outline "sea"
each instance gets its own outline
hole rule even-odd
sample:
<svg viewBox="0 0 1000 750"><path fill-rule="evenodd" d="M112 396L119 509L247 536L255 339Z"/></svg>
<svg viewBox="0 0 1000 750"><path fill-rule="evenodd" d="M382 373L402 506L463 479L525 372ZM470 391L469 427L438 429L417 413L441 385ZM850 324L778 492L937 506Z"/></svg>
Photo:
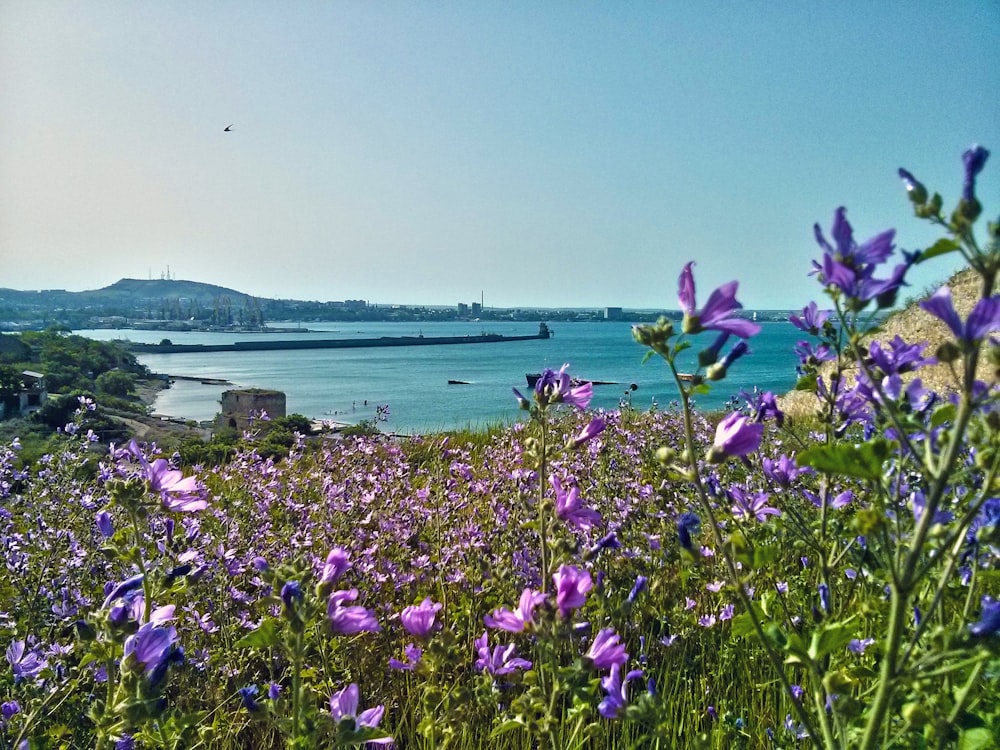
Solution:
<svg viewBox="0 0 1000 750"><path fill-rule="evenodd" d="M348 424L374 419L377 405L388 405L389 419L379 426L385 432L421 434L460 429L477 429L524 418L511 389L530 395L525 375L568 364L570 374L580 379L607 382L593 387L592 408L617 409L625 398L637 409L666 408L679 397L665 362L655 356L643 362L647 349L633 341L630 324L610 321L551 322L552 338L511 342L401 347L198 353L140 354L137 359L153 372L178 378L155 399L154 413L198 421L212 420L218 412L222 391L238 388L276 389L286 393L287 413ZM450 321L446 322L407 322L309 323L307 329L290 322L280 333L188 332L100 329L74 331L91 339L157 343L166 337L176 344L231 343L256 339L321 338L376 338L384 336L461 336L491 333L511 336L537 333L537 322ZM751 353L735 363L725 379L711 384L711 393L697 398L699 409L719 409L742 390L787 391L796 383L794 346L804 335L788 322L763 322L761 333L750 340ZM681 371L694 371L697 351L710 344L715 334L706 333L694 338L695 346L682 354Z"/></svg>

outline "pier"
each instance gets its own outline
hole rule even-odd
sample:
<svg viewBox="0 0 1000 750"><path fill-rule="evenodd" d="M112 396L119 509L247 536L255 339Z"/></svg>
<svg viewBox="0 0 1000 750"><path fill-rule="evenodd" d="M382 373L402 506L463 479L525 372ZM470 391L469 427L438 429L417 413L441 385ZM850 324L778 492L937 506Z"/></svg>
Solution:
<svg viewBox="0 0 1000 750"><path fill-rule="evenodd" d="M163 342L157 344L145 343L128 343L127 348L134 353L202 353L293 350L312 349L362 348L383 347L498 343L545 339L551 338L551 333L544 322L539 324L539 331L535 334L514 336L486 333L479 335L453 336L410 336L346 339L315 339L242 341L229 344L178 344Z"/></svg>

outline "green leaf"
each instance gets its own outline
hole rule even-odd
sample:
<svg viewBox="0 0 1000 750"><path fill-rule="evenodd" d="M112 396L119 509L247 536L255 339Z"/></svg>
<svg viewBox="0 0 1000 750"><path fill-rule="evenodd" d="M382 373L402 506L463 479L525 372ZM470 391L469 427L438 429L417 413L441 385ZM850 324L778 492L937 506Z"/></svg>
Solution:
<svg viewBox="0 0 1000 750"><path fill-rule="evenodd" d="M732 635L736 637L747 638L756 635L755 629L749 613L744 612L732 618L730 625Z"/></svg>
<svg viewBox="0 0 1000 750"><path fill-rule="evenodd" d="M794 387L794 390L801 391L807 391L811 392L815 391L817 381L817 377L815 373L811 373L799 378Z"/></svg>
<svg viewBox="0 0 1000 750"><path fill-rule="evenodd" d="M820 628L813 632L809 652L811 658L817 660L847 645L854 635L855 625L852 621L848 621L823 624Z"/></svg>
<svg viewBox="0 0 1000 750"><path fill-rule="evenodd" d="M780 548L776 545L761 545L754 548L754 556L753 563L754 569L759 569L767 566L778 559Z"/></svg>
<svg viewBox="0 0 1000 750"><path fill-rule="evenodd" d="M280 622L272 617L263 621L259 627L242 638L235 644L237 648L267 648L278 644L280 640Z"/></svg>
<svg viewBox="0 0 1000 750"><path fill-rule="evenodd" d="M931 418L931 427L939 427L945 423L954 421L957 409L954 404L949 403L935 410Z"/></svg>
<svg viewBox="0 0 1000 750"><path fill-rule="evenodd" d="M918 264L938 256L958 251L960 247L958 243L948 238L941 238L933 245L922 252L917 262Z"/></svg>
<svg viewBox="0 0 1000 750"><path fill-rule="evenodd" d="M997 747L991 731L986 727L981 727L961 732L958 744L959 750L984 750Z"/></svg>
<svg viewBox="0 0 1000 750"><path fill-rule="evenodd" d="M500 724L491 732L491 739L495 738L499 736L513 731L525 729L526 725L522 722L515 719L511 719Z"/></svg>
<svg viewBox="0 0 1000 750"><path fill-rule="evenodd" d="M810 466L823 473L849 476L876 481L882 477L883 473L882 465L891 453L891 443L884 439L876 439L859 445L841 444L815 446L799 453L796 460L800 466Z"/></svg>

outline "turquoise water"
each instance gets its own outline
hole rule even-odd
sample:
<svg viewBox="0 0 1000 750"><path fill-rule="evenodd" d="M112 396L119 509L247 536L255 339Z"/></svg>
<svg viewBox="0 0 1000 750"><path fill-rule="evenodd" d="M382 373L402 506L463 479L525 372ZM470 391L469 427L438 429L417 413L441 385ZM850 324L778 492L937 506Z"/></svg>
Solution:
<svg viewBox="0 0 1000 750"><path fill-rule="evenodd" d="M520 415L511 387L527 392L525 374L568 362L573 376L616 383L594 387L593 407L615 408L632 382L639 387L631 394L633 406L645 408L655 402L664 407L677 396L664 363L656 357L642 364L645 349L634 342L627 322L552 323L552 339L486 344L261 352L225 352L198 354L143 354L138 359L156 373L202 378L221 378L233 383L222 387L180 380L161 393L153 408L157 413L197 420L210 420L217 413L221 391L236 387L274 388L286 393L288 413L299 413L311 418L353 422L373 417L376 404L389 404L391 417L383 429L407 433L426 432L516 420ZM490 322L308 324L312 333L272 334L201 333L123 330L85 330L76 333L101 340L128 338L137 342L157 342L166 337L177 343L228 343L239 340L302 337L455 336L487 332L509 335L534 334L538 324ZM784 392L794 384L796 359L791 349L803 334L788 323L762 323L762 332L750 341L752 353L738 362L725 380L712 385L712 393L698 401L705 408L719 406L743 387ZM693 371L698 346L686 352ZM708 346L713 337L704 333L695 342ZM448 385L449 380L467 381L469 385Z"/></svg>

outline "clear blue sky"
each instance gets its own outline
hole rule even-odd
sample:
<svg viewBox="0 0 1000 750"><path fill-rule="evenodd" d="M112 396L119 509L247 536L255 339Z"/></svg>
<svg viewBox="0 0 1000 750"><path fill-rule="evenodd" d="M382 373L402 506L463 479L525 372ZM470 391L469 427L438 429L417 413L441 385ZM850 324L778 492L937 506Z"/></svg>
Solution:
<svg viewBox="0 0 1000 750"><path fill-rule="evenodd" d="M798 307L814 297L812 223L827 225L840 204L861 238L895 225L902 248L924 247L936 236L913 217L895 171L904 165L951 203L961 191L961 152L976 141L993 150L978 192L991 217L1000 212L1000 10L999 2L377 2L67 2L4 0L0 13L0 287L94 289L124 277L171 276L220 284L265 297L442 304L480 299L493 306L676 307L676 278L684 262L693 258L702 300L712 286L736 278L746 307ZM913 293L948 274L946 262L914 276Z"/></svg>

